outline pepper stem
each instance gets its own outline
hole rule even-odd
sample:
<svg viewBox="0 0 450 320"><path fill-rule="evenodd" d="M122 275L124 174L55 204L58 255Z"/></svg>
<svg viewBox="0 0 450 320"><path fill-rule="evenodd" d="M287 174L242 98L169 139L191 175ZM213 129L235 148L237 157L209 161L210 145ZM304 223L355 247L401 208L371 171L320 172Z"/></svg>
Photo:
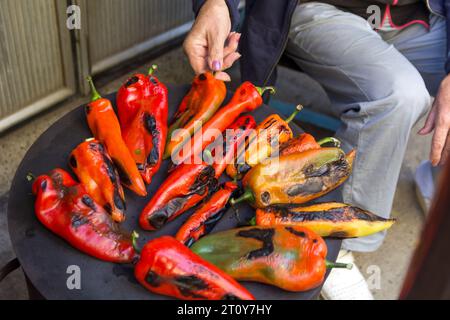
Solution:
<svg viewBox="0 0 450 320"><path fill-rule="evenodd" d="M353 265L354 264L348 263L340 263L336 262L336 263L326 260L325 261L326 268L341 268L352 269Z"/></svg>
<svg viewBox="0 0 450 320"><path fill-rule="evenodd" d="M256 89L260 95L261 97L266 91L270 91L268 92L273 95L273 94L277 93L276 92L275 88L270 86L268 87L259 87L255 86Z"/></svg>
<svg viewBox="0 0 450 320"><path fill-rule="evenodd" d="M35 177L33 173L29 172L30 173L27 173L26 177L27 181L31 182L31 181L35 180L36 177Z"/></svg>
<svg viewBox="0 0 450 320"><path fill-rule="evenodd" d="M139 234L134 230L131 235L132 245L135 251L139 254L141 251L141 250L139 247L138 249L137 240L139 238Z"/></svg>
<svg viewBox="0 0 450 320"><path fill-rule="evenodd" d="M153 74L158 68L159 67L155 64L153 64L149 69L148 74L149 76L153 75Z"/></svg>
<svg viewBox="0 0 450 320"><path fill-rule="evenodd" d="M255 199L253 193L250 189L246 189L242 195L238 198L236 199L232 198L230 201L231 205L233 205L237 204L241 202L247 201L254 202Z"/></svg>
<svg viewBox="0 0 450 320"><path fill-rule="evenodd" d="M88 82L90 86L92 94L91 99L92 102L102 98L95 87L94 83L91 76L88 76L86 79Z"/></svg>
<svg viewBox="0 0 450 320"><path fill-rule="evenodd" d="M339 148L341 146L341 142L337 139L333 137L327 137L318 141L317 143L321 146L327 143L332 143L334 146Z"/></svg>
<svg viewBox="0 0 450 320"><path fill-rule="evenodd" d="M256 226L256 216L253 217L253 218L249 220L249 225L252 226Z"/></svg>
<svg viewBox="0 0 450 320"><path fill-rule="evenodd" d="M296 110L286 119L285 120L286 123L290 123L303 108L303 105L299 104L296 106Z"/></svg>

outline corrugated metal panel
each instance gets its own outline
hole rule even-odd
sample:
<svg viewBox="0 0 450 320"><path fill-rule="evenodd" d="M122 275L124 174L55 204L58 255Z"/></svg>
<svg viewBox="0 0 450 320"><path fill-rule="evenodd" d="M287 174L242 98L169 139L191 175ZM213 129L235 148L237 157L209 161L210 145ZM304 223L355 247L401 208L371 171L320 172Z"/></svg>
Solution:
<svg viewBox="0 0 450 320"><path fill-rule="evenodd" d="M187 0L97 0L93 1L86 1L88 20L88 43L89 61L92 73L98 73L124 60L160 44L170 39L183 34L189 30L193 18L192 7L192 2Z"/></svg>
<svg viewBox="0 0 450 320"><path fill-rule="evenodd" d="M70 95L73 91L73 81L68 79L74 75L68 75L66 62L72 60L70 53L70 40L61 36L60 31L60 24L57 13L60 9L55 0L0 0L0 126L0 132L19 121L24 117L36 113L49 105ZM62 43L63 38L66 43ZM66 48L62 48L65 44Z"/></svg>

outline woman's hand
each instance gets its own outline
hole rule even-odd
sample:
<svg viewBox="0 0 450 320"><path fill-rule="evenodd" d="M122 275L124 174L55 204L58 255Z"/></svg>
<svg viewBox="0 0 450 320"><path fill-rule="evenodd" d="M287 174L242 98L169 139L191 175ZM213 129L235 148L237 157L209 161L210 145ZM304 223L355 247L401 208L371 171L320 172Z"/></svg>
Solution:
<svg viewBox="0 0 450 320"><path fill-rule="evenodd" d="M214 71L216 78L226 81L230 81L230 76L222 71L229 68L241 56L237 51L238 44L240 37L240 33L231 32L231 22L228 8L224 0L207 0L202 7L192 28L185 41L183 46L193 70L197 74L207 71Z"/></svg>
<svg viewBox="0 0 450 320"><path fill-rule="evenodd" d="M431 161L434 166L446 163L450 155L450 74L441 83L439 90L425 124L423 128L418 133L422 135L428 134L434 131L432 142L430 158Z"/></svg>

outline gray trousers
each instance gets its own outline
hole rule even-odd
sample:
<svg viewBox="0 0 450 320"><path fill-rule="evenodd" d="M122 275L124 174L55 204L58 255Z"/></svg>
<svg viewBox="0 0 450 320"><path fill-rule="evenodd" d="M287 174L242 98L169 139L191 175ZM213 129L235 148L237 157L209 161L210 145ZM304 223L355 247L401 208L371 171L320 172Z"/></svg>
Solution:
<svg viewBox="0 0 450 320"><path fill-rule="evenodd" d="M439 85L445 74L444 66L446 59L446 24L443 18L432 16L430 31L420 25L413 25L400 31L379 32L373 31L367 21L360 17L340 10L330 5L315 2L299 5L293 17L286 52L304 72L320 83L329 96L332 107L331 113L341 119L343 124L335 135L342 141L344 150L357 149L357 154L352 175L339 191L343 201L367 209L383 217L390 217L394 194L411 129L430 107L430 94L435 95ZM355 251L368 252L376 250L382 243L385 233L381 232L371 236L343 241L343 248Z"/></svg>

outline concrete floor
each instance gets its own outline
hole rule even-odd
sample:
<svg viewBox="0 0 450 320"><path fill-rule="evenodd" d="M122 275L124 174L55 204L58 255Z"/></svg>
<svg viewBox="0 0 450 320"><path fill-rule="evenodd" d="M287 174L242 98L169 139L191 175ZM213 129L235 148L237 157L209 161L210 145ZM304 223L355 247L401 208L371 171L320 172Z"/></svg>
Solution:
<svg viewBox="0 0 450 320"><path fill-rule="evenodd" d="M376 265L381 269L381 289L373 290L374 296L378 299L396 299L401 288L402 281L408 266L411 255L417 243L424 218L415 197L413 182L413 173L417 165L428 156L430 139L417 136L415 128L411 137L400 177L394 202L393 216L399 220L389 232L384 244L377 252L368 254L355 254L357 264L365 276L370 276L371 266ZM17 167L27 150L40 134L63 115L87 101L87 97L75 97L56 106L46 113L32 119L0 136L0 267L14 257L8 235L6 217L7 195L12 178ZM329 107L329 102L318 84L302 74L281 68L279 76L277 99L295 103L301 103L308 107L325 110ZM151 63L159 64L158 77L168 83L188 83L192 80L193 74L180 48L176 49L158 58L137 69L143 73ZM15 271L0 284L0 299L27 299L26 287L21 271ZM99 88L101 93L105 94L116 91L120 85L132 72L119 77ZM235 68L232 72L233 79L237 78ZM237 80L231 87L236 86Z"/></svg>

